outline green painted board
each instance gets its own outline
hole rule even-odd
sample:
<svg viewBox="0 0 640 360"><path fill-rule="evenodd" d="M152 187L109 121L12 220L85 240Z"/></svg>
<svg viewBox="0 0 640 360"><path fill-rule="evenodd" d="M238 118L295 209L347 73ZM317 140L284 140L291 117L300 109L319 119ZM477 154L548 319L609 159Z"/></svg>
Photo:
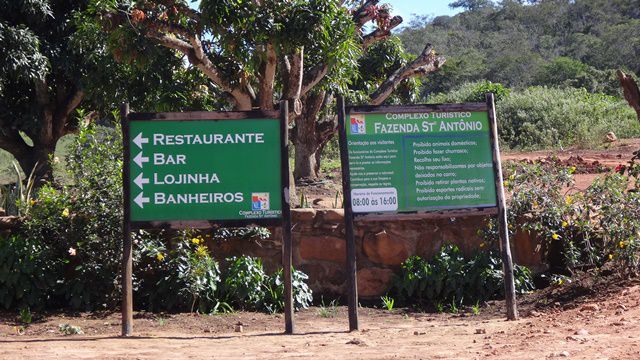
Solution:
<svg viewBox="0 0 640 360"><path fill-rule="evenodd" d="M141 121L129 121L129 150L129 173L130 221L180 221L199 220L220 221L231 220L282 219L281 139L279 119L242 119L235 120Z"/></svg>
<svg viewBox="0 0 640 360"><path fill-rule="evenodd" d="M349 113L345 126L349 159L352 205L354 213L395 213L497 207L497 202L489 119L487 111L472 111L404 113L400 111L396 113Z"/></svg>

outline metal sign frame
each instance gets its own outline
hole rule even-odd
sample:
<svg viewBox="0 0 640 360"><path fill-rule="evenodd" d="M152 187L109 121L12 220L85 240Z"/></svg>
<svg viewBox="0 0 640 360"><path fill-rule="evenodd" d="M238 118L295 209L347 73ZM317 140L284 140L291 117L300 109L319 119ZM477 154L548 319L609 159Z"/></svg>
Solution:
<svg viewBox="0 0 640 360"><path fill-rule="evenodd" d="M513 275L513 266L509 242L505 200L498 137L495 104L493 94L486 94L486 103L445 104L402 106L359 106L345 107L343 97L338 97L338 123L342 169L343 192L345 212L345 223L347 247L347 272L349 287L349 308L350 330L358 330L357 305L357 287L354 230L354 222L433 219L440 218L451 218L469 216L498 216L501 254L503 262L508 319L513 320L518 318L515 299L515 287ZM487 207L467 208L427 211L418 211L354 213L351 192L351 182L346 125L346 120L350 113L365 114L390 113L459 112L461 111L487 112L489 124L489 140L491 149L496 200L496 206Z"/></svg>
<svg viewBox="0 0 640 360"><path fill-rule="evenodd" d="M294 331L291 270L292 266L292 250L291 217L289 198L289 168L288 155L289 151L288 132L288 105L287 101L281 101L279 111L242 111L220 112L172 112L150 113L129 113L129 104L123 104L120 111L121 117L123 140L123 191L124 221L123 225L124 235L122 269L122 285L123 289L122 310L122 336L131 336L133 332L132 265L132 252L131 229L185 229L189 228L208 229L221 226L236 227L253 225L262 226L282 226L283 248L283 257L282 262L284 271L285 332L291 335ZM244 119L279 119L280 153L281 166L279 170L281 179L280 194L282 213L279 218L266 218L222 220L213 219L201 220L187 220L131 221L131 184L130 167L131 159L130 152L133 139L130 133L130 121L240 121Z"/></svg>

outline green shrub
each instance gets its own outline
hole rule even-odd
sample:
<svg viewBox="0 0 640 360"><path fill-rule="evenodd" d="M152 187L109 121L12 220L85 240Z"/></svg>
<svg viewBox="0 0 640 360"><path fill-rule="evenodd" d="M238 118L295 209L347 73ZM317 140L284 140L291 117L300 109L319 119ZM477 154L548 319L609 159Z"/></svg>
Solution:
<svg viewBox="0 0 640 360"><path fill-rule="evenodd" d="M72 144L67 163L69 176L74 181L67 185L53 183L42 186L36 193L35 200L29 203L29 214L22 228L22 235L42 248L38 260L54 271L50 275L56 277L55 286L49 289L48 306L89 310L113 306L119 302L120 288L115 275L119 274L122 244L122 233L121 162L122 144L119 129L89 126L82 128Z"/></svg>
<svg viewBox="0 0 640 360"><path fill-rule="evenodd" d="M256 310L261 308L266 295L263 285L268 278L264 270L260 259L248 256L243 256L239 257L233 257L226 260L228 264L224 274L224 280L222 290L226 301L230 304L243 309Z"/></svg>
<svg viewBox="0 0 640 360"><path fill-rule="evenodd" d="M49 289L55 287L57 269L53 268L51 263L42 260L46 258L42 253L47 250L39 243L19 235L13 235L8 237L0 237L0 305L6 309L25 308L41 309L46 303L50 294Z"/></svg>
<svg viewBox="0 0 640 360"><path fill-rule="evenodd" d="M220 272L218 263L211 257L202 237L193 235L189 232L182 232L170 241L168 246L157 237L151 237L144 233L139 238L137 242L139 249L136 255L136 299L139 304L151 311L184 311L215 312L228 306L219 301Z"/></svg>
<svg viewBox="0 0 640 360"><path fill-rule="evenodd" d="M442 303L457 307L462 304L473 304L479 301L495 298L504 294L504 287L502 267L500 259L496 251L480 251L470 259L465 259L457 246L447 245L442 247L433 259L428 260L415 256L409 258L403 263L401 274L396 280L392 291L401 303L420 306L442 307ZM515 265L516 290L520 293L534 289L530 271L524 267Z"/></svg>
<svg viewBox="0 0 640 360"><path fill-rule="evenodd" d="M489 81L480 81L478 82L466 83L455 90L445 93L441 93L430 96L427 100L428 103L454 103L477 102L486 102L486 93L493 92L496 102L500 102L510 94L511 90L498 83L493 83Z"/></svg>
<svg viewBox="0 0 640 360"><path fill-rule="evenodd" d="M501 141L512 149L555 148L559 146L571 146L575 145L584 147L602 144L605 134L613 130L619 138L627 138L640 135L640 129L637 125L635 113L623 100L602 94L592 94L583 89L561 88L531 87L522 91L513 92L497 104L497 109Z"/></svg>
<svg viewBox="0 0 640 360"><path fill-rule="evenodd" d="M585 190L567 194L565 190L573 185L573 176L574 168L567 168L549 163L506 163L505 168L505 186L511 194L508 198L509 222L522 230L534 232L553 271L573 272L599 269L606 265L611 266L620 274L637 275L640 271L640 193L628 190L637 183L633 176L625 176L618 173L609 173L596 180ZM561 257L562 263L551 263L554 249ZM497 234L493 233L492 237L497 239Z"/></svg>
<svg viewBox="0 0 640 360"><path fill-rule="evenodd" d="M281 269L269 276L265 284L266 290L265 295L265 299L263 304L266 311L271 313L282 312L284 309L284 287L283 270ZM297 270L292 270L292 286L293 304L294 310L298 310L308 308L311 304L313 300L312 291L305 282L308 278L306 274Z"/></svg>

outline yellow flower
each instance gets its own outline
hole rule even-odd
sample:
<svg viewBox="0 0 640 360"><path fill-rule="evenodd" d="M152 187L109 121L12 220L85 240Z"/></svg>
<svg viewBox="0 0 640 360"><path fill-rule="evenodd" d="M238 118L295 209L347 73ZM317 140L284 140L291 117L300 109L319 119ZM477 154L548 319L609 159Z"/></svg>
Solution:
<svg viewBox="0 0 640 360"><path fill-rule="evenodd" d="M199 245L195 252L196 256L201 257L206 257L208 254L208 249L206 246L202 245Z"/></svg>
<svg viewBox="0 0 640 360"><path fill-rule="evenodd" d="M487 245L483 242L482 241L479 245L480 248L486 247L484 246Z"/></svg>
<svg viewBox="0 0 640 360"><path fill-rule="evenodd" d="M612 260L613 258L613 254L609 254L608 257L609 260Z"/></svg>
<svg viewBox="0 0 640 360"><path fill-rule="evenodd" d="M567 205L571 205L573 202L573 198L572 200L571 196L567 195L565 198L565 202Z"/></svg>
<svg viewBox="0 0 640 360"><path fill-rule="evenodd" d="M557 234L555 232L552 236L553 241L554 240L557 240L561 237Z"/></svg>
<svg viewBox="0 0 640 360"><path fill-rule="evenodd" d="M566 228L568 226L568 222L567 221L563 221L561 225L562 225L563 228Z"/></svg>
<svg viewBox="0 0 640 360"><path fill-rule="evenodd" d="M625 246L625 243L622 241L619 242L619 247L622 248L626 247Z"/></svg>
<svg viewBox="0 0 640 360"><path fill-rule="evenodd" d="M563 281L565 280L561 279L559 280L558 281L558 285L561 285L565 282Z"/></svg>
<svg viewBox="0 0 640 360"><path fill-rule="evenodd" d="M36 204L38 202L34 199L31 199L30 201L30 205L32 206Z"/></svg>
<svg viewBox="0 0 640 360"><path fill-rule="evenodd" d="M515 180L515 174L513 174L509 176L509 180L511 180L511 181Z"/></svg>
<svg viewBox="0 0 640 360"><path fill-rule="evenodd" d="M64 217L69 217L69 215L70 213L68 208L65 208L62 212L62 214L60 214Z"/></svg>
<svg viewBox="0 0 640 360"><path fill-rule="evenodd" d="M576 167L574 166L570 166L568 170L569 174L573 174L576 170Z"/></svg>
<svg viewBox="0 0 640 360"><path fill-rule="evenodd" d="M538 206L538 202L536 201L533 202L533 207L537 207Z"/></svg>
<svg viewBox="0 0 640 360"><path fill-rule="evenodd" d="M503 181L504 187L508 187L509 185L509 181L507 180L505 180Z"/></svg>
<svg viewBox="0 0 640 360"><path fill-rule="evenodd" d="M513 229L513 225L512 224L508 224L508 229Z"/></svg>
<svg viewBox="0 0 640 360"><path fill-rule="evenodd" d="M201 240L202 239L196 238L192 238L191 241L192 243L197 245L200 244Z"/></svg>
<svg viewBox="0 0 640 360"><path fill-rule="evenodd" d="M159 252L161 253L159 253L156 255L156 259L159 261L163 261L165 257L163 253Z"/></svg>

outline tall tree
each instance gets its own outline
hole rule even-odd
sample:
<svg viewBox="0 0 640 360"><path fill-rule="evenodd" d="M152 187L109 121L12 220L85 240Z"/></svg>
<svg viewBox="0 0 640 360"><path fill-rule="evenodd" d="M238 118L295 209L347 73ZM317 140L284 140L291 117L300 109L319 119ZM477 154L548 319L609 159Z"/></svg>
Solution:
<svg viewBox="0 0 640 360"><path fill-rule="evenodd" d="M61 137L78 130L78 120L75 111L79 106L108 111L125 98L132 99L134 106L189 107L214 106L207 99L206 93L194 94L193 85L204 84L199 73L190 72L184 68L182 61L167 50L152 48L146 50L154 53L147 67L137 67L132 62L116 63L106 49L106 38L94 23L94 16L88 17L92 11L89 1L66 0L0 0L0 6L3 10L0 16L0 113L0 147L13 155L26 174L35 169L36 178L45 178L51 175L49 159Z"/></svg>
<svg viewBox="0 0 640 360"><path fill-rule="evenodd" d="M121 2L105 12L102 18L116 41L130 38L129 45L140 38L145 38L183 54L191 65L202 71L216 88L223 92L230 105L237 110L274 109L279 100L289 101L294 128L292 137L296 153L294 174L297 178L318 176L318 153L335 130L335 121L321 121L322 111L335 92L348 93L348 84L358 77L358 61L371 45L391 36L391 30L403 22L399 16L392 17L387 6L378 6L378 0L368 0L357 5L355 1L331 0L288 1L279 0L201 1L199 10L191 9L185 1L169 0ZM395 71L369 91L367 102L377 104L383 103L403 80L433 72L444 63L444 58L437 55L431 46L426 46L420 55ZM375 28L365 35L365 23L375 21Z"/></svg>

